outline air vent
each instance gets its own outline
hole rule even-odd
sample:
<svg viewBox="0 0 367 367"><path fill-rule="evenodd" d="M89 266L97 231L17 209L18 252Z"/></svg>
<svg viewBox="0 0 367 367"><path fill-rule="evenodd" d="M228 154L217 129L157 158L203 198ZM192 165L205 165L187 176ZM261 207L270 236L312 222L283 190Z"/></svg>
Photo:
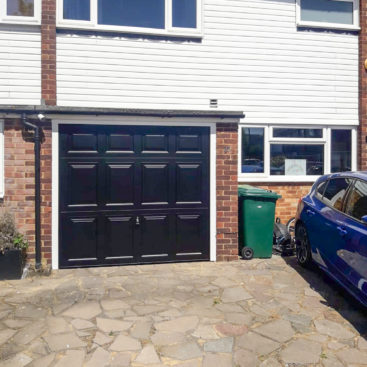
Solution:
<svg viewBox="0 0 367 367"><path fill-rule="evenodd" d="M216 99L210 99L210 108L217 108L218 106L218 100Z"/></svg>

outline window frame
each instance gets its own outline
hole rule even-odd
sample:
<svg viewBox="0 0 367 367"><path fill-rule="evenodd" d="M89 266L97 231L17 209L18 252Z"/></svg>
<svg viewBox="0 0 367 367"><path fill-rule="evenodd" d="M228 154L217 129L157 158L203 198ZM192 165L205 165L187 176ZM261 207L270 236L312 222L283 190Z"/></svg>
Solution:
<svg viewBox="0 0 367 367"><path fill-rule="evenodd" d="M34 0L34 16L32 17L20 16L8 16L7 13L7 2L8 1L4 0L0 3L0 19L1 23L10 24L29 24L40 25L41 23L41 0Z"/></svg>
<svg viewBox="0 0 367 367"><path fill-rule="evenodd" d="M340 23L319 22L315 21L301 21L301 4L302 0L296 0L296 25L300 27L310 27L330 29L351 30L360 30L359 15L359 0L331 0L334 1L338 1L351 2L353 5L353 25L351 25Z"/></svg>
<svg viewBox="0 0 367 367"><path fill-rule="evenodd" d="M238 178L239 182L314 182L322 175L314 175L310 176L304 175L300 176L270 175L270 148L271 144L288 144L311 145L324 145L324 174L331 174L331 130L351 130L351 167L352 171L357 170L357 126L337 125L339 126L329 125L314 125L264 124L247 124L244 122L239 125L238 142ZM242 127L251 128L264 128L264 173L242 173ZM323 129L323 138L273 138L273 128L280 128Z"/></svg>
<svg viewBox="0 0 367 367"><path fill-rule="evenodd" d="M131 33L140 34L146 34L162 36L167 35L200 38L203 36L203 13L202 9L203 5L203 0L196 0L197 2L196 20L197 26L196 28L184 28L172 27L172 0L165 0L165 28L163 29L125 26L107 25L98 24L98 0L90 0L90 21L63 19L63 0L57 0L57 28L70 28L84 30L89 30L111 32Z"/></svg>

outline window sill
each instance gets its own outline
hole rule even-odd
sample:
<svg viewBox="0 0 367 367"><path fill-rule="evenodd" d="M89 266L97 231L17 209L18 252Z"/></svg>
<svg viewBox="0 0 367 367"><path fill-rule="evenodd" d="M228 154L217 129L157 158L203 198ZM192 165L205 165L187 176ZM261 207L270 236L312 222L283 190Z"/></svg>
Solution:
<svg viewBox="0 0 367 367"><path fill-rule="evenodd" d="M314 183L320 176L265 176L267 177L261 176L251 176L253 177L244 176L243 174L239 174L238 179L239 182L242 183L254 182L259 183L257 182L264 183L278 183L276 182L283 183Z"/></svg>
<svg viewBox="0 0 367 367"><path fill-rule="evenodd" d="M169 29L156 29L150 28L128 27L116 26L88 25L62 22L58 22L56 28L66 30L77 30L90 32L111 33L119 33L124 34L158 36L177 38L195 38L200 39L204 37L202 31L197 29L192 31L184 29L179 29L175 30Z"/></svg>
<svg viewBox="0 0 367 367"><path fill-rule="evenodd" d="M359 26L353 25L339 24L323 22L310 22L300 21L296 23L297 27L313 28L324 29L340 30L351 31L360 31L361 28Z"/></svg>
<svg viewBox="0 0 367 367"><path fill-rule="evenodd" d="M41 22L39 18L35 18L19 17L13 18L7 17L3 17L5 18L0 19L0 24L4 24L11 25L11 24L18 25L29 25L27 26L34 25L41 25Z"/></svg>

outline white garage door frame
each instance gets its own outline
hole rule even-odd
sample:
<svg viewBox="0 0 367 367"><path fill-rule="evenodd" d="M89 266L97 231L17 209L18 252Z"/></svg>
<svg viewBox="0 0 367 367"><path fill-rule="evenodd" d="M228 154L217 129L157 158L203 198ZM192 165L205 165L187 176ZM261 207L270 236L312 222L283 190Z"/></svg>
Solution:
<svg viewBox="0 0 367 367"><path fill-rule="evenodd" d="M133 116L92 116L80 115L58 116L50 116L52 119L52 269L59 269L59 125L64 124L110 125L125 125L148 126L185 126L210 127L210 212L210 261L216 261L216 215L217 211L216 206L216 123L221 122L216 119L201 118L197 117L193 118L165 118Z"/></svg>

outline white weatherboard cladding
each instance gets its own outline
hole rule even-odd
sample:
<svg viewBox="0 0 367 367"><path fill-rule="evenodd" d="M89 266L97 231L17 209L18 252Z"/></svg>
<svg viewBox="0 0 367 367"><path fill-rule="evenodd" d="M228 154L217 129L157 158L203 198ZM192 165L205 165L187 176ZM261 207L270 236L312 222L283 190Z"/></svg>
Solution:
<svg viewBox="0 0 367 367"><path fill-rule="evenodd" d="M57 60L58 104L64 106L78 106L128 108L209 109L209 99L218 99L219 110L243 110L246 115L245 123L294 124L358 124L358 37L357 33L297 29L295 0L203 0L204 36L201 42L185 40L171 40L95 35L57 34Z"/></svg>
<svg viewBox="0 0 367 367"><path fill-rule="evenodd" d="M16 25L0 25L0 104L11 105L39 105L41 101L41 37L39 27L28 27Z"/></svg>

